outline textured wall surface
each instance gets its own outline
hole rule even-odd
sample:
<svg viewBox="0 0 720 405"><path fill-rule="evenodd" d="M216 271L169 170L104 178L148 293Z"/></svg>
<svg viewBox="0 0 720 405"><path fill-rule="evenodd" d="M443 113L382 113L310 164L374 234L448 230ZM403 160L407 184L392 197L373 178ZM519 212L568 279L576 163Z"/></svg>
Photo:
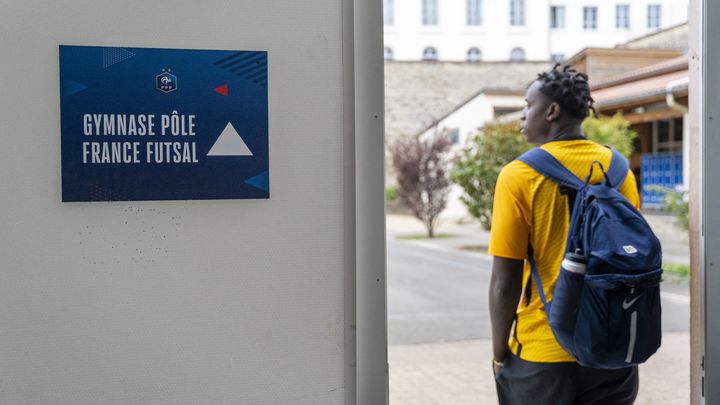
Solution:
<svg viewBox="0 0 720 405"><path fill-rule="evenodd" d="M552 68L552 62L496 63L461 63L439 62L432 63L422 62L395 62L389 61L384 64L385 80L385 132L389 142L399 136L415 135L423 132L439 120L455 110L484 90L510 90L523 92L539 73Z"/></svg>
<svg viewBox="0 0 720 405"><path fill-rule="evenodd" d="M344 402L343 111L341 2L329 0L143 1L0 1L0 49L4 52L0 69L0 173L0 238L0 404L283 404L339 404ZM263 50L269 51L270 200L80 203L61 203L58 62L58 44L171 48Z"/></svg>

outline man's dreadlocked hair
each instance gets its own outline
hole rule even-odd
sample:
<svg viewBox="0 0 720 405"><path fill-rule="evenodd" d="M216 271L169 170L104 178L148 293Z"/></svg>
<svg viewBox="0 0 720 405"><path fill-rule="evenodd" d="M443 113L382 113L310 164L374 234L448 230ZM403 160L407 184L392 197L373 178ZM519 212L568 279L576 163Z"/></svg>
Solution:
<svg viewBox="0 0 720 405"><path fill-rule="evenodd" d="M537 78L541 83L540 91L546 96L560 105L566 114L583 119L588 116L590 111L595 112L593 105L594 101L590 94L590 89L587 75L581 72L571 69L569 65L562 66L560 70L561 64L557 64L548 72L540 73Z"/></svg>

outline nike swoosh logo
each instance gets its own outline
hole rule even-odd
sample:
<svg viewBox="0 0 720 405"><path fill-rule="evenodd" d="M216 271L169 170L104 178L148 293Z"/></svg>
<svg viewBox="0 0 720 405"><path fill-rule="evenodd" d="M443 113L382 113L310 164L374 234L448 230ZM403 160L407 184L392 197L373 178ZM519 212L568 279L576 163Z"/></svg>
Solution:
<svg viewBox="0 0 720 405"><path fill-rule="evenodd" d="M623 301L622 306L623 309L626 310L630 307L640 298L641 298L642 294L629 301L628 303L627 299Z"/></svg>

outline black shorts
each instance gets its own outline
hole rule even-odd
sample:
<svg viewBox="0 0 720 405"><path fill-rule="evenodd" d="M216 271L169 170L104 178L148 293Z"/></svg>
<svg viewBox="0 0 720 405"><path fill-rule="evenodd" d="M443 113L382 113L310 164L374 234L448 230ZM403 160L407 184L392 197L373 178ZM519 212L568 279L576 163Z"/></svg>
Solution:
<svg viewBox="0 0 720 405"><path fill-rule="evenodd" d="M539 405L572 405L577 404L618 405L633 404L638 392L639 382L637 366L614 370L590 368L583 367L574 362L552 363L539 363L526 361L509 353L503 366L495 377L499 404L504 405L528 404Z"/></svg>

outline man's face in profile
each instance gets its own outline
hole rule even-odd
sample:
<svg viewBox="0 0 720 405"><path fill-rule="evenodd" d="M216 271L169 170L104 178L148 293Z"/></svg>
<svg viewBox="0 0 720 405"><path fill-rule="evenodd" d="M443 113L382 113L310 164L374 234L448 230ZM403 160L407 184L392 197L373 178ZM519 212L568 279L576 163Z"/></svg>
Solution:
<svg viewBox="0 0 720 405"><path fill-rule="evenodd" d="M521 131L525 137L528 143L541 143L548 135L550 128L550 122L547 118L548 109L552 101L540 92L541 82L536 80L528 89L526 93L526 106L523 110L521 121Z"/></svg>

